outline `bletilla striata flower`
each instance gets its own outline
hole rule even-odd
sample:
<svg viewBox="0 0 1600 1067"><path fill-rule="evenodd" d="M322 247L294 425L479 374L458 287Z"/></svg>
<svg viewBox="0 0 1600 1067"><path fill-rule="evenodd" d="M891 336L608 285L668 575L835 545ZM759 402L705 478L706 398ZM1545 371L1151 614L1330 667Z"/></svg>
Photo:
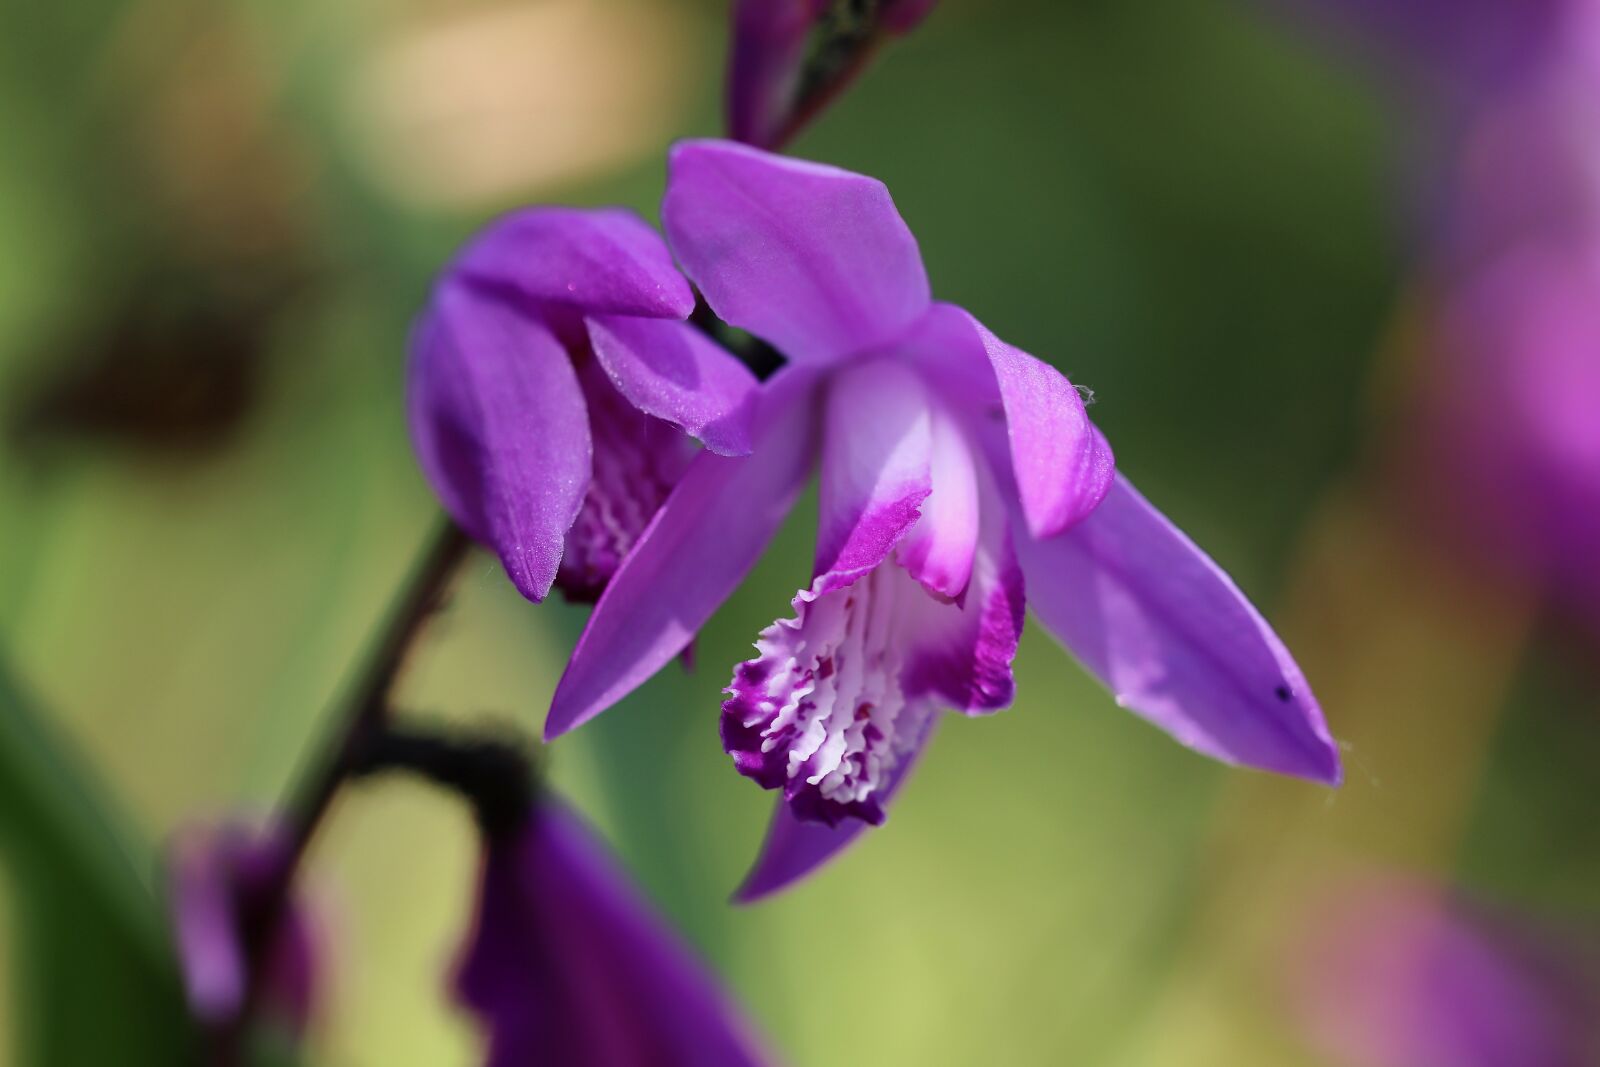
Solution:
<svg viewBox="0 0 1600 1067"><path fill-rule="evenodd" d="M1111 454L1073 386L1055 369L1000 341L963 310L932 300L917 246L881 182L725 142L681 143L672 154L662 218L677 259L719 316L775 345L791 363L763 386L754 451L747 459L698 456L598 604L554 697L545 733L554 737L606 709L675 656L750 568L820 459L821 504L814 577L735 674L721 720L724 741L739 770L782 795L762 858L742 892L747 899L773 890L810 871L883 813L931 733L939 708L982 714L1008 705L1026 594L1040 620L1130 708L1194 749L1223 760L1336 784L1339 757L1304 678L1272 630L1222 571L1114 472Z"/></svg>
<svg viewBox="0 0 1600 1067"><path fill-rule="evenodd" d="M727 109L728 130L734 139L765 148L776 148L793 136L862 70L885 35L910 33L931 11L937 0L737 0L733 13L732 47L729 61Z"/></svg>
<svg viewBox="0 0 1600 1067"><path fill-rule="evenodd" d="M509 215L485 229L443 273L414 332L408 381L411 434L423 471L453 519L473 538L495 549L520 593L539 602L554 583L574 600L594 600L694 454L690 434L714 452L733 456L749 450L749 404L755 380L742 364L685 321L696 303L658 234L626 211L535 208Z"/></svg>
<svg viewBox="0 0 1600 1067"><path fill-rule="evenodd" d="M1540 931L1530 917L1490 909L1439 886L1396 878L1374 878L1342 889L1318 908L1313 921L1315 932L1298 947L1289 972L1292 1006L1309 1041L1336 1067L1579 1067L1600 1053L1600 991L1594 984L1594 961L1571 931Z"/></svg>
<svg viewBox="0 0 1600 1067"><path fill-rule="evenodd" d="M245 946L247 915L285 860L285 842L278 832L230 825L192 828L176 836L167 858L169 907L179 963L190 1010L196 1020L209 1027L224 1028L234 1024L251 998L270 1016L296 1033L304 1030L313 1013L317 983L317 961L312 927L297 901L292 900L266 941L264 963L258 975L252 976ZM249 988L253 977L262 984L256 991Z"/></svg>
<svg viewBox="0 0 1600 1067"><path fill-rule="evenodd" d="M1467 116L1449 163L1447 211L1430 265L1438 293L1419 427L1426 466L1420 483L1440 506L1441 529L1469 543L1487 562L1531 583L1556 601L1600 624L1600 355L1600 125L1600 3L1568 1L1557 33L1519 79Z"/></svg>
<svg viewBox="0 0 1600 1067"><path fill-rule="evenodd" d="M456 995L486 1026L488 1067L558 1064L564 1067L754 1067L771 1062L761 1051L743 1021L690 950L656 916L580 819L551 798L539 799L519 829L490 839L483 868L476 925L456 977Z"/></svg>
<svg viewBox="0 0 1600 1067"><path fill-rule="evenodd" d="M1406 429L1411 447L1407 496L1427 511L1431 532L1472 552L1475 565L1521 582L1593 623L1600 623L1600 416L1600 147L1600 4L1592 0L1477 0L1453 6L1434 0L1316 0L1356 17L1406 58L1406 70L1424 72L1428 117L1437 128L1409 139L1433 145L1423 216L1420 389Z"/></svg>

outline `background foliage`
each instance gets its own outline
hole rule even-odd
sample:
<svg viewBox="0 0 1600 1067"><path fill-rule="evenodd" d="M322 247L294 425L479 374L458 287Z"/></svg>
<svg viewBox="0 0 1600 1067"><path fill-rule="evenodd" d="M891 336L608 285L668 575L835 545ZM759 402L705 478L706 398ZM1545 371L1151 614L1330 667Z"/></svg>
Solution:
<svg viewBox="0 0 1600 1067"><path fill-rule="evenodd" d="M1350 783L1337 794L1210 765L1123 713L1046 639L1030 632L1019 657L1020 701L992 720L950 722L886 828L793 894L749 911L723 905L758 842L768 803L729 769L714 734L726 671L805 578L812 516L804 509L700 641L699 671L664 676L549 754L549 765L795 1064L1316 1064L1283 999L1299 941L1345 878L1376 869L1455 878L1539 914L1592 916L1600 902L1600 840L1588 788L1599 751L1592 639L1556 633L1517 593L1488 586L1438 552L1378 495L1392 397L1407 379L1405 211L1389 160L1399 131L1373 83L1268 8L1230 0L951 0L794 148L884 178L922 244L936 291L1090 387L1122 468L1218 558L1286 631L1348 751ZM185 821L267 808L322 729L322 711L429 526L432 505L409 456L399 399L405 332L430 275L457 240L496 211L522 202L626 203L653 217L670 139L718 131L722 6L685 0L286 0L5 0L0 48L0 292L0 798L7 1002L0 1015L13 1063L168 1062L183 1025L156 892L157 844ZM472 1063L472 1034L439 995L463 927L476 864L465 814L414 784L384 781L352 792L315 850L310 881L331 944L332 988L310 1063ZM556 603L532 610L480 556L404 690L419 713L500 718L534 732L582 612Z"/></svg>

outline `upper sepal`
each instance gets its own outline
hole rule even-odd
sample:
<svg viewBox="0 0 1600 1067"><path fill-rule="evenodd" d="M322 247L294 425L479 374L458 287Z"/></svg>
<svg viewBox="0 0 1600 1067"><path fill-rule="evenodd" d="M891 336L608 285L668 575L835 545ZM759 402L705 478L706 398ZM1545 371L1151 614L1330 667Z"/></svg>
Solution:
<svg viewBox="0 0 1600 1067"><path fill-rule="evenodd" d="M662 216L668 239L684 270L722 320L767 340L794 362L826 363L863 353L896 340L927 311L931 294L917 245L881 181L833 167L781 157L727 141L683 141L672 148Z"/></svg>

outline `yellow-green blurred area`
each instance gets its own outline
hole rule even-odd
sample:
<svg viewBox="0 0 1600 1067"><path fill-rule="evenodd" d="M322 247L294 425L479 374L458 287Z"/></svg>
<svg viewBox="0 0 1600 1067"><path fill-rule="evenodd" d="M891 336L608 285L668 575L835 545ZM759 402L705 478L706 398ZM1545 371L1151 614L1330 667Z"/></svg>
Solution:
<svg viewBox="0 0 1600 1067"><path fill-rule="evenodd" d="M793 151L883 177L922 245L936 292L1089 387L1122 469L1236 576L1294 648L1346 750L1349 783L1339 792L1212 765L1122 711L1044 635L1030 631L1019 656L1017 705L991 718L949 721L888 822L815 878L770 903L738 910L724 902L756 851L771 799L735 773L717 740L716 713L731 667L807 578L812 510L802 507L761 565L701 636L693 672L671 669L613 711L543 753L546 765L793 1065L1111 1064L1143 1067L1320 1064L1285 999L1298 948L1344 880L1372 870L1444 878L1541 917L1592 916L1600 905L1599 724L1592 645L1543 625L1538 607L1447 559L1367 488L1381 479L1389 392L1405 374L1404 237L1387 100L1267 7L1225 0L947 0L920 32L896 45ZM526 202L627 203L653 218L672 138L718 134L725 10L713 0L3 0L0 13L0 673L6 1051L14 1063L162 1063L161 1017L176 997L157 874L160 843L184 824L267 813L328 728L327 711L435 518L406 441L401 390L406 332L432 274L462 237L498 211ZM315 844L305 884L326 937L329 986L304 1063L467 1065L482 1054L445 992L477 874L476 842L465 810L430 787L395 778L352 788ZM402 702L416 714L537 729L583 611L521 602L489 556L477 555L403 681Z"/></svg>

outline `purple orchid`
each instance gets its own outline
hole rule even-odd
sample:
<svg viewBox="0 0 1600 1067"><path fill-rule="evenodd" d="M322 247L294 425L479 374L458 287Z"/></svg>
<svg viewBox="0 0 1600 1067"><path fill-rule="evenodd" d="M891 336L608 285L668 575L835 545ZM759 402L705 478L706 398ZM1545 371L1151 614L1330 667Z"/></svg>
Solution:
<svg viewBox="0 0 1600 1067"><path fill-rule="evenodd" d="M938 0L882 0L868 5L837 0L737 0L733 15L732 47L728 76L728 129L732 138L764 148L776 148L791 138L861 71L884 34L904 34L915 28L931 11ZM811 84L807 81L807 60L816 33L834 38L827 46L839 54L829 54L822 82Z"/></svg>
<svg viewBox="0 0 1600 1067"><path fill-rule="evenodd" d="M233 825L216 828L195 828L179 834L168 855L170 909L179 961L189 1006L195 1019L211 1028L232 1026L251 997L243 914L272 880L285 857L285 840L274 831L260 832ZM297 1033L305 1030L314 1010L317 981L316 953L312 928L303 910L292 901L268 943L256 1001L262 1009Z"/></svg>
<svg viewBox="0 0 1600 1067"><path fill-rule="evenodd" d="M1112 457L1073 386L1055 369L999 340L963 310L932 301L917 245L880 181L730 143L697 141L673 150L662 217L676 256L719 317L774 344L791 362L761 390L753 453L746 458L698 455L602 596L554 696L545 734L555 736L602 712L675 657L751 567L821 458L821 507L814 582L794 599L794 615L763 632L756 657L736 671L721 722L725 743L741 772L783 793L762 857L740 894L747 899L775 890L813 869L882 815L930 735L937 707L982 714L1008 705L1014 688L1010 667L1024 617L1024 584L1040 621L1130 708L1193 749L1222 760L1337 784L1340 759L1305 680L1276 635L1223 572L1113 471Z"/></svg>
<svg viewBox="0 0 1600 1067"><path fill-rule="evenodd" d="M1521 75L1551 41L1569 10L1589 0L1276 0L1330 25L1349 28L1372 39L1405 77L1427 83L1450 98L1462 99L1464 94L1479 98Z"/></svg>
<svg viewBox="0 0 1600 1067"><path fill-rule="evenodd" d="M1289 972L1293 1007L1309 1040L1338 1067L1578 1067L1600 1052L1600 999L1587 973L1593 966L1568 939L1563 943L1538 931L1524 917L1490 909L1437 886L1396 878L1372 878L1347 887L1316 910L1314 935L1298 946Z"/></svg>
<svg viewBox="0 0 1600 1067"><path fill-rule="evenodd" d="M1430 101L1436 136L1411 138L1433 144L1421 270L1421 383L1406 425L1405 497L1422 511L1431 534L1468 551L1474 567L1518 582L1573 613L1600 624L1600 569L1594 562L1600 535L1600 252L1600 146L1594 138L1600 87L1600 4L1590 0L1478 0L1446 7L1437 1L1317 0L1359 17L1409 58L1408 67L1428 71L1439 99Z"/></svg>
<svg viewBox="0 0 1600 1067"><path fill-rule="evenodd" d="M443 274L414 333L408 385L412 439L425 474L453 519L471 536L495 550L520 593L539 602L555 583L572 599L594 601L693 455L692 434L713 452L729 456L749 452L749 403L756 380L742 364L685 321L696 303L659 235L627 211L535 208L509 215L482 231Z"/></svg>
<svg viewBox="0 0 1600 1067"><path fill-rule="evenodd" d="M652 911L581 821L553 799L541 798L518 830L490 840L483 870L478 918L456 978L457 996L487 1026L489 1067L518 1067L534 1063L581 1067L750 1067L770 1063L705 969Z"/></svg>

